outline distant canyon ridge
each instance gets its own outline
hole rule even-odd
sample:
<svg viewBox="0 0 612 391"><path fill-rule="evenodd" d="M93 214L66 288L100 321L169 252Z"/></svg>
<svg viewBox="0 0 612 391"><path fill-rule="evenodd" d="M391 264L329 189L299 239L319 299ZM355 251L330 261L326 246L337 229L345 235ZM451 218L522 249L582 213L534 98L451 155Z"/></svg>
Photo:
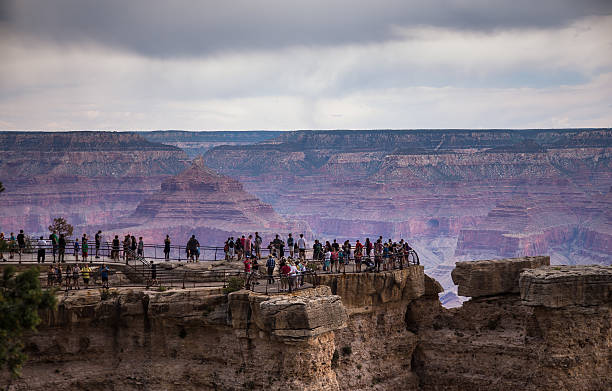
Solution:
<svg viewBox="0 0 612 391"><path fill-rule="evenodd" d="M267 234L304 231L309 238L331 239L404 238L416 248L429 274L439 280L446 289L442 302L455 300L450 274L456 261L548 254L553 264L612 264L612 129L512 130L347 130L276 132L192 132L170 131L140 132L0 132L0 179L7 189L1 196L0 230L7 232L23 229L32 233L44 232L53 217L64 216L80 231L92 233L101 228L106 234L141 231L149 240L159 241L167 232L183 245L191 231L198 234L202 243L219 246L226 235L259 229Z"/></svg>

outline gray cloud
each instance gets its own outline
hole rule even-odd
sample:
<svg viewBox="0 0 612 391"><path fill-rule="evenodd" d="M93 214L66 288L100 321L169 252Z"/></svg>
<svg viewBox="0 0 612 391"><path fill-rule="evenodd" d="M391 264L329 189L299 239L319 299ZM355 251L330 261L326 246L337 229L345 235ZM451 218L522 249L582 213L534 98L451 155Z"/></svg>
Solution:
<svg viewBox="0 0 612 391"><path fill-rule="evenodd" d="M543 28L562 26L582 17L612 13L612 2L608 0L496 0L435 0L423 1L401 0L379 0L366 3L352 0L327 1L249 0L219 1L179 0L171 1L145 0L106 0L102 1L72 0L0 0L0 21L4 31L19 36L23 35L64 44L87 44L91 42L152 57L200 57L220 52L271 49L293 46L323 46L386 41L396 39L397 28L421 26L430 26L487 32L502 29Z"/></svg>

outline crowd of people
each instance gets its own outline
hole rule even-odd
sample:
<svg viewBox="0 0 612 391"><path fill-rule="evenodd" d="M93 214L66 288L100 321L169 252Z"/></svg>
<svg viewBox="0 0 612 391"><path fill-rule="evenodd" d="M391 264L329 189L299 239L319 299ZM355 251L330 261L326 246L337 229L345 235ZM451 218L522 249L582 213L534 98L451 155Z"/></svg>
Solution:
<svg viewBox="0 0 612 391"><path fill-rule="evenodd" d="M353 271L357 273L366 272L377 272L401 268L410 264L419 264L418 258L407 242L402 239L397 242L390 240L384 242L381 235L374 243L367 237L363 243L357 239L353 245L349 240L339 243L336 239L323 243L317 239L312 245L312 258L307 262L306 255L307 243L302 233L296 241L290 232L285 241L277 234L267 247L269 254L266 261L267 282L271 285L274 281L274 271L278 270L281 286L281 291L292 290L304 284L304 274L321 269L325 273L346 273L346 266L354 264ZM260 275L259 264L263 239L256 231L254 235L243 235L239 238L229 237L224 244L225 260L230 261L236 260L244 263L244 271L247 276L254 274Z"/></svg>
<svg viewBox="0 0 612 391"><path fill-rule="evenodd" d="M80 264L76 263L73 265L68 264L63 271L60 262L49 266L47 273L47 286L52 287L56 286L60 288L63 287L67 290L81 290L80 280L82 279L84 289L89 288L90 279L95 280L92 282L97 283L98 277L100 278L102 288L109 288L109 280L110 268L106 265L104 263L98 267L93 269L87 264Z"/></svg>

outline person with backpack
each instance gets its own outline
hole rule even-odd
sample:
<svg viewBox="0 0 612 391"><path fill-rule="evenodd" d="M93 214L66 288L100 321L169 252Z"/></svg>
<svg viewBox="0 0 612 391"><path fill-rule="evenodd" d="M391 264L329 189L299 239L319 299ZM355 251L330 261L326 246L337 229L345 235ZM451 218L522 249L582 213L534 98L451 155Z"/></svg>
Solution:
<svg viewBox="0 0 612 391"><path fill-rule="evenodd" d="M371 253L373 248L373 244L371 243L369 238L366 238L365 244L364 248L365 246L366 255L368 259L371 257Z"/></svg>
<svg viewBox="0 0 612 391"><path fill-rule="evenodd" d="M108 289L109 287L109 268L104 263L100 266L99 271L102 283L102 287Z"/></svg>
<svg viewBox="0 0 612 391"><path fill-rule="evenodd" d="M234 238L230 236L230 240L228 242L229 253L230 261L233 261L235 253L235 247Z"/></svg>
<svg viewBox="0 0 612 391"><path fill-rule="evenodd" d="M99 256L100 245L101 247L102 233L100 229L95 235L95 258L97 259L101 258Z"/></svg>
<svg viewBox="0 0 612 391"><path fill-rule="evenodd" d="M112 242L112 252L111 257L114 261L119 262L120 244L120 240L117 234L115 236Z"/></svg>
<svg viewBox="0 0 612 391"><path fill-rule="evenodd" d="M65 261L66 241L65 236L62 232L58 240L58 263L62 262L63 264Z"/></svg>
<svg viewBox="0 0 612 391"><path fill-rule="evenodd" d="M273 284L274 282L273 274L276 264L274 257L270 254L266 263L267 272L268 276L268 284Z"/></svg>
<svg viewBox="0 0 612 391"><path fill-rule="evenodd" d="M23 253L25 249L26 244L25 239L25 235L23 230L20 230L19 234L17 236L17 241L19 250L18 251L20 258L20 263L21 261L21 256Z"/></svg>
<svg viewBox="0 0 612 391"><path fill-rule="evenodd" d="M361 241L357 240L355 246L354 256L355 262L355 271L357 272L361 272L361 268L362 256L363 248L364 246L359 242Z"/></svg>
<svg viewBox="0 0 612 391"><path fill-rule="evenodd" d="M338 273L339 272L338 267L339 255L339 251L332 247L333 249L333 251L331 253L331 267L330 269L333 274L334 267L335 265L336 273Z"/></svg>
<svg viewBox="0 0 612 391"><path fill-rule="evenodd" d="M58 238L55 230L53 230L49 237L50 242L52 246L52 250L53 262L54 264L56 260L57 249L58 251Z"/></svg>
<svg viewBox="0 0 612 391"><path fill-rule="evenodd" d="M83 234L82 239L82 244L81 242L82 248L83 261L87 262L88 252L88 239L86 234Z"/></svg>
<svg viewBox="0 0 612 391"><path fill-rule="evenodd" d="M262 239L258 232L255 232L255 238L254 243L255 251L257 258L261 258L261 251Z"/></svg>

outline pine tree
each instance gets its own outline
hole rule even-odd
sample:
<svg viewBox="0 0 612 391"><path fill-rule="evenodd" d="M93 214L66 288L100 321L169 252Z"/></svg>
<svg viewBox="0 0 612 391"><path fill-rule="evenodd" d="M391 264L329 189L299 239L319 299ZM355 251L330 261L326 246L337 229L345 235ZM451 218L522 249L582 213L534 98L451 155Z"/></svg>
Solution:
<svg viewBox="0 0 612 391"><path fill-rule="evenodd" d="M68 238L72 236L73 232L73 227L71 224L67 223L65 219L61 217L60 217L53 219L53 223L47 228L52 232L55 231L58 235L63 234Z"/></svg>
<svg viewBox="0 0 612 391"><path fill-rule="evenodd" d="M38 268L31 268L18 274L14 266L8 266L4 268L0 285L0 333L0 369L7 368L13 376L18 376L22 365L27 358L23 350L24 345L22 340L24 331L35 331L40 321L39 310L54 309L56 304L56 299L53 293L47 290L42 290L40 285Z"/></svg>

